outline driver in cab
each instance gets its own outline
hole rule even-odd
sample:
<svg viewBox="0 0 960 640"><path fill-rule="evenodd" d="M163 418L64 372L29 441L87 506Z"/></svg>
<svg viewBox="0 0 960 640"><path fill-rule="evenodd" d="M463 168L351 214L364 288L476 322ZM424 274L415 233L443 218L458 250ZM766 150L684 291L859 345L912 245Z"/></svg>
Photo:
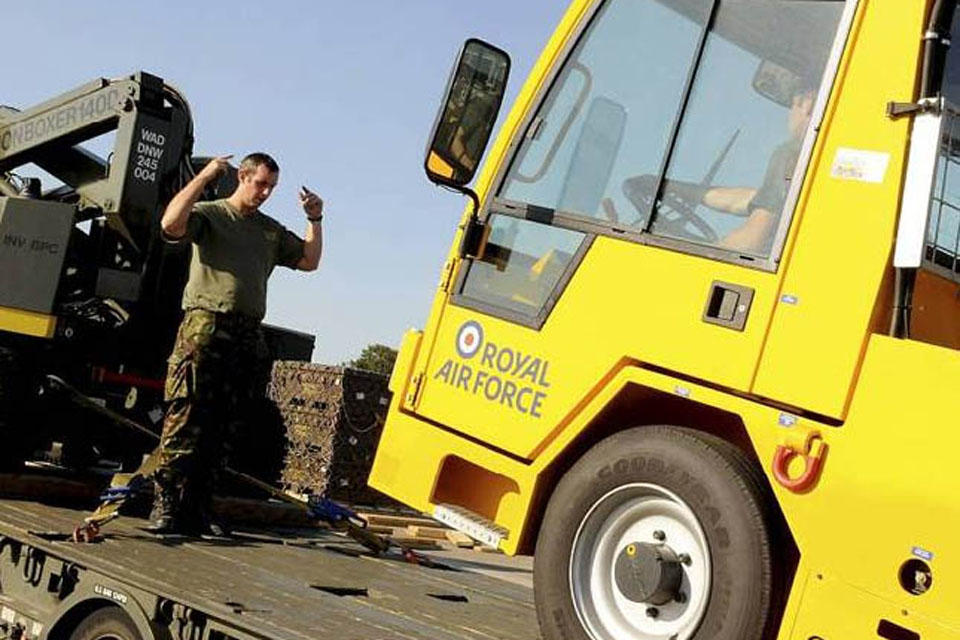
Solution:
<svg viewBox="0 0 960 640"><path fill-rule="evenodd" d="M746 218L744 222L719 239L716 245L728 249L766 255L771 249L780 216L801 149L802 140L811 116L815 98L815 90L806 88L793 96L787 122L788 138L774 149L770 157L762 183L759 187L740 187L710 186L675 180L665 179L662 188L663 197L669 202L671 197L690 207L702 205L718 211ZM628 198L636 202L643 192L649 193L651 179L656 180L655 176L645 175L627 179L623 185L623 191Z"/></svg>

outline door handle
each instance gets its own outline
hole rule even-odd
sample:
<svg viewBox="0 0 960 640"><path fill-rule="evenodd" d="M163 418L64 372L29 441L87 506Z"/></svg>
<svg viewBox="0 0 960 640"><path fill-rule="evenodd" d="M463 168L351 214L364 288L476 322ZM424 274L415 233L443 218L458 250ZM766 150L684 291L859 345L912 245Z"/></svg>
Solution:
<svg viewBox="0 0 960 640"><path fill-rule="evenodd" d="M719 281L713 281L710 288L702 318L704 322L721 326L740 331L744 329L755 291L751 288Z"/></svg>

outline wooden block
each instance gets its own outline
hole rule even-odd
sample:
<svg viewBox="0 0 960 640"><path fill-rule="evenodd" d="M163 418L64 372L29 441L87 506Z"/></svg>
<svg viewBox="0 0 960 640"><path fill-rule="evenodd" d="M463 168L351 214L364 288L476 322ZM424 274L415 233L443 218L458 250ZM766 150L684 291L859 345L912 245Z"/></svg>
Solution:
<svg viewBox="0 0 960 640"><path fill-rule="evenodd" d="M447 535L450 530L438 527L417 527L417 537L427 539L431 539L443 541L447 541L448 539Z"/></svg>
<svg viewBox="0 0 960 640"><path fill-rule="evenodd" d="M449 541L459 548L473 548L476 542L469 536L461 532L454 530L446 531L446 536Z"/></svg>
<svg viewBox="0 0 960 640"><path fill-rule="evenodd" d="M438 527L443 525L432 519L423 517L402 515L393 515L377 513L361 512L357 514L365 519L372 525L397 527L418 526L425 526Z"/></svg>
<svg viewBox="0 0 960 640"><path fill-rule="evenodd" d="M395 529L391 527L382 526L376 525L368 525L366 528L367 531L380 535L393 536Z"/></svg>

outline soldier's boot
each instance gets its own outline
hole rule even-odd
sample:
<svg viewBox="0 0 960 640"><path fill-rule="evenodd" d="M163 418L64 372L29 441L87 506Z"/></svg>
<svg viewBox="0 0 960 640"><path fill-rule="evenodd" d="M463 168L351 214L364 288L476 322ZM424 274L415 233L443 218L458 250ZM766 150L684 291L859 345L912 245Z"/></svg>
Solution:
<svg viewBox="0 0 960 640"><path fill-rule="evenodd" d="M183 528L191 535L218 537L228 537L231 533L227 526L219 519L215 515L213 511L213 498L215 482L215 476L207 472L200 474L189 482L184 491L183 508Z"/></svg>
<svg viewBox="0 0 960 640"><path fill-rule="evenodd" d="M199 534L214 537L229 537L232 533L222 520L216 517L209 500L207 504L202 506L199 512L198 516Z"/></svg>
<svg viewBox="0 0 960 640"><path fill-rule="evenodd" d="M158 535L184 533L181 516L182 506L181 502L182 496L182 486L173 475L164 470L160 470L154 476L155 494L153 508L150 515L151 524L145 530Z"/></svg>

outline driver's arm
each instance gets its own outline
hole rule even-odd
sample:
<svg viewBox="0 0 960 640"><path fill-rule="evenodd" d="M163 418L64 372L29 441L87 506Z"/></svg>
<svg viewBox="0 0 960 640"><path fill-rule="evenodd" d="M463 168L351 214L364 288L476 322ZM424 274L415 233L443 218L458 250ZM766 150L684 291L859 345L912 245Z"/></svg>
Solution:
<svg viewBox="0 0 960 640"><path fill-rule="evenodd" d="M729 249L745 251L758 251L772 234L777 218L766 206L758 206L757 198L759 190L752 187L706 187L680 181L667 181L665 188L670 190L679 197L696 204L701 204L715 210L746 218L741 225L726 235L718 244Z"/></svg>
<svg viewBox="0 0 960 640"><path fill-rule="evenodd" d="M662 188L663 193L671 195L692 207L703 205L715 210L739 216L747 216L749 212L749 205L759 191L754 187L738 187L708 186L669 178L664 181ZM628 179L624 184L624 193L633 201L647 197L655 191L658 179L651 174Z"/></svg>
<svg viewBox="0 0 960 640"><path fill-rule="evenodd" d="M757 193L757 189L748 187L710 187L701 199L702 204L712 209L738 215L747 215L749 205Z"/></svg>
<svg viewBox="0 0 960 640"><path fill-rule="evenodd" d="M799 143L788 141L775 149L769 161L764 179L759 189L737 188L729 191L749 192L749 197L737 204L743 204L743 211L740 215L747 215L743 224L726 235L722 241L722 245L728 248L744 251L762 251L769 248L787 193L790 177L795 166L799 152Z"/></svg>

